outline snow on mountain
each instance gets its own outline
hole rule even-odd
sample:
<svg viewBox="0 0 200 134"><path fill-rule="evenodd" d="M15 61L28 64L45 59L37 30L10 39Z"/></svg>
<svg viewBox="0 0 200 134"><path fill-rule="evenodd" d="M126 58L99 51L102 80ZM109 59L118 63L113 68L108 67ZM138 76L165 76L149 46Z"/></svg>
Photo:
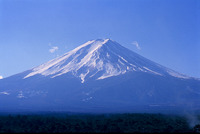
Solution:
<svg viewBox="0 0 200 134"><path fill-rule="evenodd" d="M40 74L45 76L49 76L52 78L71 72L75 77L79 77L83 84L86 80L90 78L94 78L97 80L104 79L110 77L115 76L126 73L132 71L140 71L162 76L168 75L180 78L189 79L190 77L185 76L170 69L166 68L147 59L133 52L122 46L118 43L109 39L98 39L96 40L89 41L69 52L60 57L59 57L37 67L32 69L32 72L25 76L24 79L31 77L35 75Z"/></svg>
<svg viewBox="0 0 200 134"><path fill-rule="evenodd" d="M137 54L122 46L118 43L109 39L98 39L96 40L91 40L60 57L54 59L37 67L9 77L0 80L0 111L48 111L60 111L83 112L131 112L140 110L142 112L158 111L162 112L167 110L172 111L188 109L192 108L196 109L200 109L200 80L183 75L147 59Z"/></svg>

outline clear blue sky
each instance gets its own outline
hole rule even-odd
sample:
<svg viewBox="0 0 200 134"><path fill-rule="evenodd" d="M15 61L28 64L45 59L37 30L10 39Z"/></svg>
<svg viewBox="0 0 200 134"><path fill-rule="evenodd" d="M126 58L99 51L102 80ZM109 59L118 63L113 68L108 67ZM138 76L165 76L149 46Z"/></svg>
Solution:
<svg viewBox="0 0 200 134"><path fill-rule="evenodd" d="M50 60L58 55L61 55L84 43L89 40L100 38L110 38L118 42L124 46L149 59L179 72L191 76L200 77L200 0L0 0L0 76L7 77L14 74L27 70ZM136 45L138 42L140 49L137 49Z"/></svg>

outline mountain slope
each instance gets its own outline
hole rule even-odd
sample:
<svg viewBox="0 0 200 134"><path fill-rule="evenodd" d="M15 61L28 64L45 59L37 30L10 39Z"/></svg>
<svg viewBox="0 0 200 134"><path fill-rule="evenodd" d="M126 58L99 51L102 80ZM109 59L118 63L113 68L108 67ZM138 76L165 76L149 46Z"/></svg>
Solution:
<svg viewBox="0 0 200 134"><path fill-rule="evenodd" d="M190 108L195 110L200 108L200 81L197 79L183 75L149 60L127 49L116 42L109 39L100 39L90 41L59 57L32 69L10 77L0 80L0 111L10 111L14 110L19 111L62 111L85 112L130 112L137 111L146 112L157 111L166 112L166 110L172 109L171 111L187 109Z"/></svg>
<svg viewBox="0 0 200 134"><path fill-rule="evenodd" d="M123 74L127 72L134 71L139 71L151 73L157 75L171 75L176 77L185 78L190 78L180 74L169 69L163 67L142 57L135 53L123 47L119 44L109 39L99 39L97 40L93 40L86 43L69 52L62 56L33 69L33 71L23 78L27 78L37 74L41 74L45 76L50 76L53 78L69 72L71 72L82 80L82 84L85 80L85 78L97 77L97 79L102 79Z"/></svg>

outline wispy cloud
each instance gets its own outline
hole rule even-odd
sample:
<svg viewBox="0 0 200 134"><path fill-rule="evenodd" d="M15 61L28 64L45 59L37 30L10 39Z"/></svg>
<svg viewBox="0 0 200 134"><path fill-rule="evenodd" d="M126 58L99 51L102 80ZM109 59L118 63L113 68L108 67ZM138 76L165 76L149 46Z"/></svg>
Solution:
<svg viewBox="0 0 200 134"><path fill-rule="evenodd" d="M51 53L53 53L59 49L57 46L54 46L50 48L49 51Z"/></svg>
<svg viewBox="0 0 200 134"><path fill-rule="evenodd" d="M138 50L142 50L141 49L137 41L133 41L131 44L135 45Z"/></svg>
<svg viewBox="0 0 200 134"><path fill-rule="evenodd" d="M0 76L0 79L3 79L3 76Z"/></svg>

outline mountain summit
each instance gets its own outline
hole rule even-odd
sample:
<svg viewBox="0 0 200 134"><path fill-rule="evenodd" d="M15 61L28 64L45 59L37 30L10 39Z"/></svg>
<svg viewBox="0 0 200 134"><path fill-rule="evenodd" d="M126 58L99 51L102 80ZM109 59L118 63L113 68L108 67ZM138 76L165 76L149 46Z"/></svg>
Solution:
<svg viewBox="0 0 200 134"><path fill-rule="evenodd" d="M34 68L7 78L0 80L0 111L52 111L85 112L154 112L181 111L185 109L193 109L198 110L200 107L200 82L199 80L179 73L149 60L122 46L118 43L109 39L98 39L89 41L62 56Z"/></svg>
<svg viewBox="0 0 200 134"><path fill-rule="evenodd" d="M186 76L161 66L133 52L122 46L118 43L109 39L99 39L95 40L89 41L82 45L67 53L62 56L33 69L32 72L25 76L24 78L26 78L39 74L46 76L50 76L52 78L71 72L75 76L80 78L83 84L87 79L93 78L97 80L119 75L124 74L131 71L139 71L151 73L155 75L161 75L159 76L170 75L175 77L184 78L190 78Z"/></svg>

